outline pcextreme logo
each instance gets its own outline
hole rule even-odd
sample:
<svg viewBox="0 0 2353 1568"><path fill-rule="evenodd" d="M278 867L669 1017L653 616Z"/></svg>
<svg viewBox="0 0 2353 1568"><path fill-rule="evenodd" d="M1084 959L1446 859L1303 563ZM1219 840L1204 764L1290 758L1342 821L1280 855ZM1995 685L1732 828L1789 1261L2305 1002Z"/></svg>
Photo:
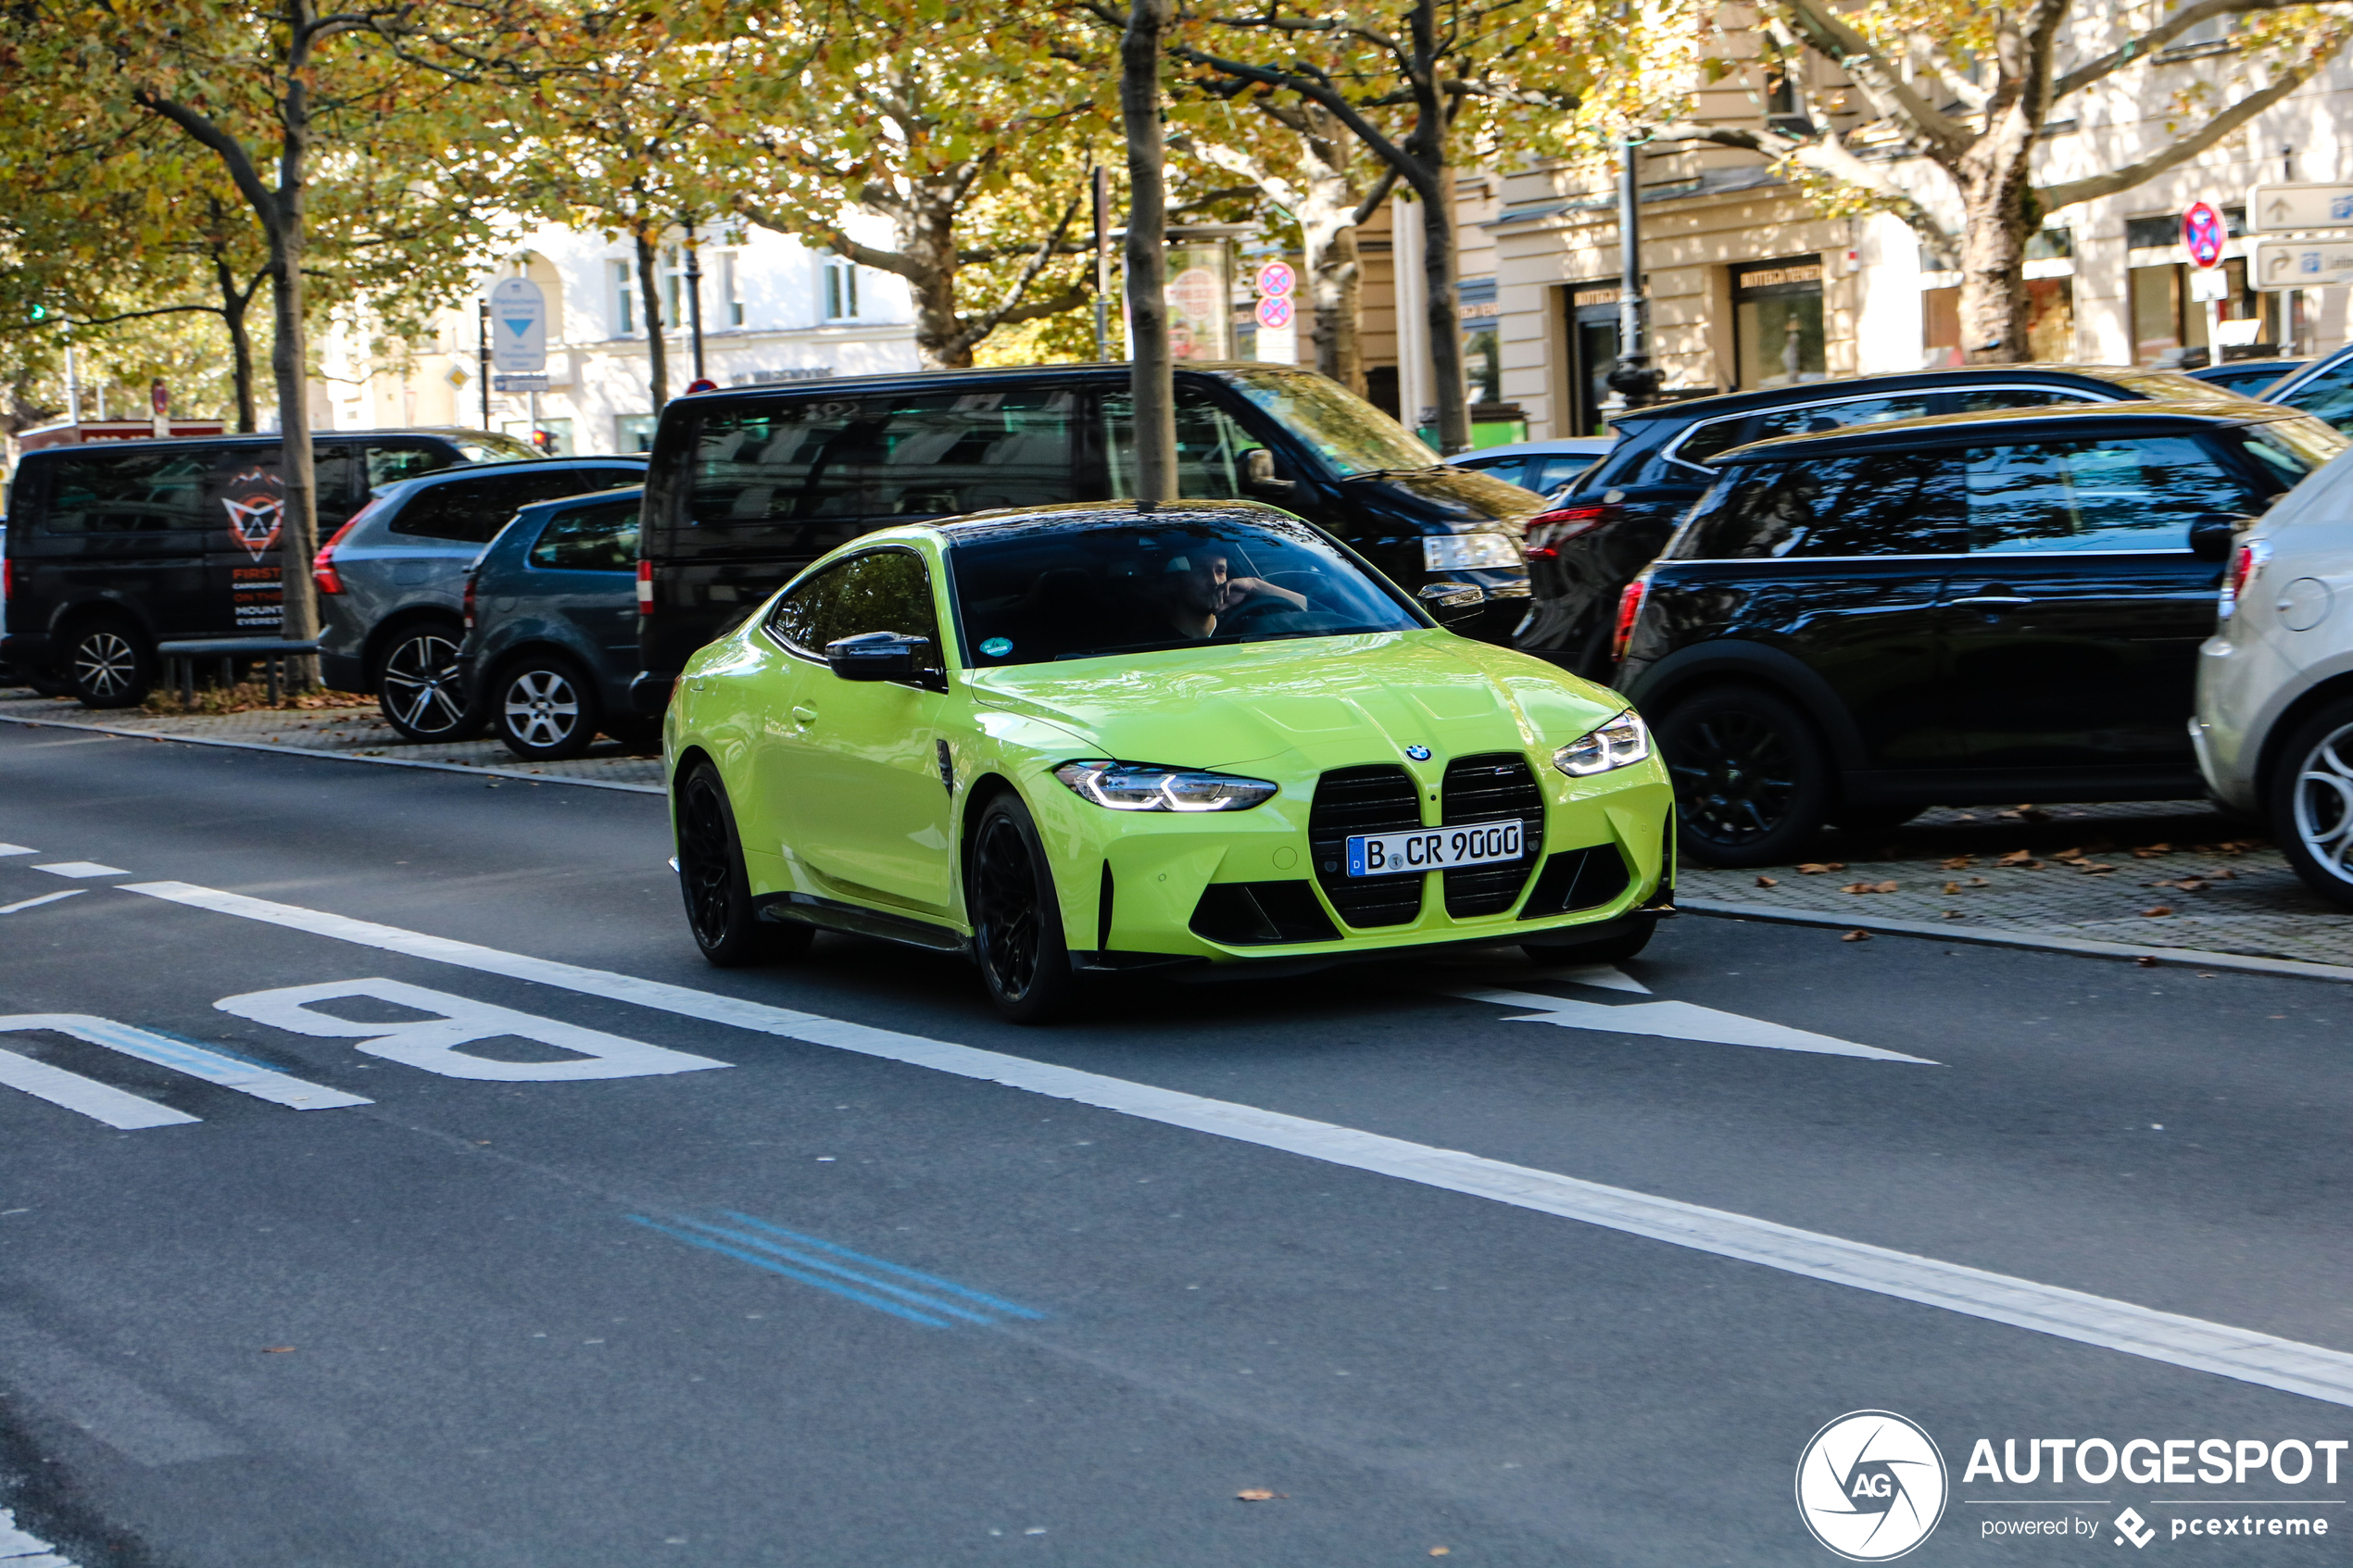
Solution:
<svg viewBox="0 0 2353 1568"><path fill-rule="evenodd" d="M1906 1417L1885 1411L1860 1411L1837 1417L1816 1433L1800 1456L1796 1477L1796 1497L1801 1516L1809 1531L1827 1549L1851 1562L1880 1562L1902 1557L1930 1537L1944 1515L1950 1492L1944 1458L1928 1432Z"/></svg>

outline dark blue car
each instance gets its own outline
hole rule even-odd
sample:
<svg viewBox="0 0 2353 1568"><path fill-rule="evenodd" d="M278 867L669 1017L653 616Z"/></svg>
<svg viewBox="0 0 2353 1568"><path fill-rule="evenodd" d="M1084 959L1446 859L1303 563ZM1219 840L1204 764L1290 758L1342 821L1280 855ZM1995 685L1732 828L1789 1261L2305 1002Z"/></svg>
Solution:
<svg viewBox="0 0 2353 1568"><path fill-rule="evenodd" d="M635 748L652 744L660 721L635 717L628 703L629 685L638 671L636 576L640 485L523 507L482 553L469 572L464 594L466 631L458 663L474 710L485 714L500 740L519 757L535 761L576 758L602 733Z"/></svg>

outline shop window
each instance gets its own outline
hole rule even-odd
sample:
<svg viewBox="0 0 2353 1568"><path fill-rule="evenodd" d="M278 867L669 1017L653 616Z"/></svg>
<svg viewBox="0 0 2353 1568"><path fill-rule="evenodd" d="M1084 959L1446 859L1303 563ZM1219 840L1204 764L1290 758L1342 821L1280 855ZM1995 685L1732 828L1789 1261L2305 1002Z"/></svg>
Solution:
<svg viewBox="0 0 2353 1568"><path fill-rule="evenodd" d="M2131 268L2128 282L2136 365L2195 367L2211 362L2214 346L2208 340L2206 306L2191 296L2191 267L2179 265ZM2285 332L2279 296L2262 295L2247 286L2246 260L2233 257L2222 264L2227 292L2218 307L2223 358L2251 358L2275 352Z"/></svg>
<svg viewBox="0 0 2353 1568"><path fill-rule="evenodd" d="M1820 257L1817 255L1734 267L1731 279L1735 322L1736 376L1743 390L1774 388L1824 380L1827 376Z"/></svg>

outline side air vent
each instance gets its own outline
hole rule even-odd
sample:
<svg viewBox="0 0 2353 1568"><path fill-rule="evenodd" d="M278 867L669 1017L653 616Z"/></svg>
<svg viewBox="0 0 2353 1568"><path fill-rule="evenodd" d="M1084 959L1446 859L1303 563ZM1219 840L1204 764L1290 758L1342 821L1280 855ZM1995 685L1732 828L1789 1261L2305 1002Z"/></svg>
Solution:
<svg viewBox="0 0 2353 1568"><path fill-rule="evenodd" d="M1614 843L1556 852L1547 859L1519 918L1526 920L1603 907L1624 894L1631 880L1623 857Z"/></svg>
<svg viewBox="0 0 2353 1568"><path fill-rule="evenodd" d="M1358 928L1403 924L1419 916L1426 874L1350 879L1346 874L1345 839L1354 834L1409 832L1425 826L1418 786L1402 767L1388 765L1332 770L1320 776L1309 818L1309 837L1315 879L1345 922Z"/></svg>
<svg viewBox="0 0 2353 1568"><path fill-rule="evenodd" d="M1446 908L1450 917L1462 918L1499 914L1511 909L1534 870L1543 838L1542 797L1527 760L1515 753L1497 753L1455 759L1448 764L1442 787L1443 825L1453 827L1517 819L1522 822L1523 855L1516 860L1450 869L1442 872Z"/></svg>
<svg viewBox="0 0 2353 1568"><path fill-rule="evenodd" d="M1205 888L1189 922L1190 929L1203 939L1229 946L1244 946L1332 941L1340 935L1315 897L1313 887L1304 879L1231 884L1212 884Z"/></svg>

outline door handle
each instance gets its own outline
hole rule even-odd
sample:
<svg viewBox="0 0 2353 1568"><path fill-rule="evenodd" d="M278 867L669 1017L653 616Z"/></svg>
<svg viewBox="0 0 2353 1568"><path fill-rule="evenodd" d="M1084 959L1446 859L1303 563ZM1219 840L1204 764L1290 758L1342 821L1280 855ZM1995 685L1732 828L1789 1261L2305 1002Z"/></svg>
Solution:
<svg viewBox="0 0 2353 1568"><path fill-rule="evenodd" d="M802 705L795 704L790 710L793 718L803 726L812 724L819 719L816 710Z"/></svg>

